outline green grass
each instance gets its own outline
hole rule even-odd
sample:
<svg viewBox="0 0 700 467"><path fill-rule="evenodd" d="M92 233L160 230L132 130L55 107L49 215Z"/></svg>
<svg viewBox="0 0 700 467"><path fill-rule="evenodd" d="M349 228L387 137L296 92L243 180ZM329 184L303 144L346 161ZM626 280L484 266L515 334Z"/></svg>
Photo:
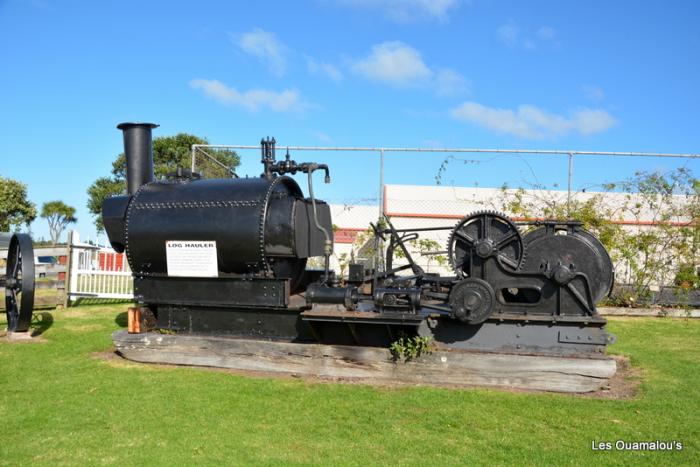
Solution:
<svg viewBox="0 0 700 467"><path fill-rule="evenodd" d="M104 306L88 306L52 311L53 324L43 332L44 343L0 343L0 464L113 464L117 465L250 464L405 464L428 465L457 464L575 465L614 464L675 464L700 465L700 322L674 319L611 319L610 328L620 340L611 350L630 356L633 366L642 370L639 394L631 400L610 400L542 393L511 392L485 389L379 388L361 385L319 383L289 378L276 379L241 376L227 372L187 368L142 365L98 356L111 348L111 332L123 324L124 304ZM679 440L685 445L681 452L592 452L591 441Z"/></svg>

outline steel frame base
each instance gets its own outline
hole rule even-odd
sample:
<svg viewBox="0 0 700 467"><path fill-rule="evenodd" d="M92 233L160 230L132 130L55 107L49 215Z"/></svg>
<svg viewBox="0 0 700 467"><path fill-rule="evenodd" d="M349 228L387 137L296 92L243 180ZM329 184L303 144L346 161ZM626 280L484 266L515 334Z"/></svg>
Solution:
<svg viewBox="0 0 700 467"><path fill-rule="evenodd" d="M572 356L592 356L605 354L607 345L615 342L615 337L607 332L602 325L586 325L582 323L539 321L509 321L489 320L479 325L468 326L451 320L426 320L421 323L417 331L418 335L432 337L434 341L444 346L457 349L490 352L524 354L534 354Z"/></svg>
<svg viewBox="0 0 700 467"><path fill-rule="evenodd" d="M598 316L588 317L561 317L555 320L545 315L500 315L479 325L470 325L445 317L434 317L419 313L379 313L371 311L348 311L336 306L316 306L311 310L305 310L302 304L293 307L272 309L247 307L233 308L205 306L161 305L157 307L157 325L159 329L189 334L232 336L301 342L315 342L332 345L350 345L388 348L390 344L403 335L428 336L440 348L511 354L596 357L605 354L607 345L614 343L615 337L606 331L604 318Z"/></svg>
<svg viewBox="0 0 700 467"><path fill-rule="evenodd" d="M307 324L299 318L300 309L245 309L192 306L161 306L157 310L157 325L158 329L190 334L227 335L245 337L295 341L313 341L314 337Z"/></svg>

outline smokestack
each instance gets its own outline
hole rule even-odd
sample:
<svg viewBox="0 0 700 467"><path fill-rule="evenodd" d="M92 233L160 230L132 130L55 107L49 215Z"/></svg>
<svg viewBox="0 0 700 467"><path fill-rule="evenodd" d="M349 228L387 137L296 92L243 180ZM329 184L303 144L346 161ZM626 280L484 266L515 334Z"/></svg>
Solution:
<svg viewBox="0 0 700 467"><path fill-rule="evenodd" d="M133 195L141 186L154 180L154 168L152 148L152 129L160 126L152 123L127 123L118 124L117 128L123 131L124 139L124 148L127 166L127 189L129 195Z"/></svg>

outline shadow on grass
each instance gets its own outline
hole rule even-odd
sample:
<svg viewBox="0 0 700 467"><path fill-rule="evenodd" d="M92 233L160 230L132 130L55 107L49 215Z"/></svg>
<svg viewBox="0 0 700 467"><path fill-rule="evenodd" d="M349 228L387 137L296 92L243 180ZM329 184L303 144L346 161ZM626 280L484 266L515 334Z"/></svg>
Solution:
<svg viewBox="0 0 700 467"><path fill-rule="evenodd" d="M53 315L48 312L41 312L39 313L34 313L32 320L32 337L38 336L42 334L46 331L53 325L54 321Z"/></svg>
<svg viewBox="0 0 700 467"><path fill-rule="evenodd" d="M122 312L117 315L114 320L117 325L123 328L127 327L128 325L128 316L127 312Z"/></svg>

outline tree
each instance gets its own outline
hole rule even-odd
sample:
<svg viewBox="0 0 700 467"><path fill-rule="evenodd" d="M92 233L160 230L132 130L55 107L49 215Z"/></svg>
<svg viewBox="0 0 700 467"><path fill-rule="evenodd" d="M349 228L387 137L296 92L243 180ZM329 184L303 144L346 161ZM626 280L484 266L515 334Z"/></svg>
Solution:
<svg viewBox="0 0 700 467"><path fill-rule="evenodd" d="M87 205L88 209L93 216L95 225L98 231L104 231L101 213L103 201L109 197L126 193L126 181L123 179L118 179L114 177L99 177L88 189L88 200Z"/></svg>
<svg viewBox="0 0 700 467"><path fill-rule="evenodd" d="M36 217L36 208L34 204L27 199L27 188L25 184L11 179L0 176L0 231L9 231L14 228L18 228L23 224L28 226Z"/></svg>
<svg viewBox="0 0 700 467"><path fill-rule="evenodd" d="M208 144L207 139L185 133L179 133L173 136L156 137L153 141L154 173L156 178L164 177L173 172L179 167L187 168L191 167L191 148L193 144ZM109 176L98 178L88 189L88 199L87 206L94 218L94 222L99 232L104 230L101 214L102 204L105 199L109 197L126 193L126 160L125 153L120 153L112 164L112 169ZM234 151L226 150L218 150L215 156L218 161L232 170L240 164L240 158Z"/></svg>
<svg viewBox="0 0 700 467"><path fill-rule="evenodd" d="M53 245L57 243L61 234L65 229L68 224L76 222L75 214L76 210L75 208L67 205L63 202L59 200L54 201L50 201L43 204L40 216L43 218L47 219L50 231L51 240Z"/></svg>

